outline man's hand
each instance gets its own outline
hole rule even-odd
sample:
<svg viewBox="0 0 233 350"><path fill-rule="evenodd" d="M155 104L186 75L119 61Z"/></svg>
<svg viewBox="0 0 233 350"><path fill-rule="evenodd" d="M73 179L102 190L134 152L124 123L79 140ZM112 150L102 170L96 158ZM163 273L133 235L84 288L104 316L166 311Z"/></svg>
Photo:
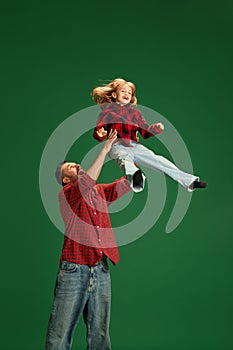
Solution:
<svg viewBox="0 0 233 350"><path fill-rule="evenodd" d="M111 148L113 143L116 141L117 137L117 132L114 128L114 130L111 129L107 140L105 143L103 148L104 148L106 152L109 152Z"/></svg>
<svg viewBox="0 0 233 350"><path fill-rule="evenodd" d="M97 131L96 130L97 135L101 138L106 136L107 135L107 131L102 127L102 128Z"/></svg>
<svg viewBox="0 0 233 350"><path fill-rule="evenodd" d="M86 173L92 178L92 179L97 180L101 171L106 155L110 150L113 143L116 141L117 137L117 131L111 129L107 140L93 163L87 171Z"/></svg>

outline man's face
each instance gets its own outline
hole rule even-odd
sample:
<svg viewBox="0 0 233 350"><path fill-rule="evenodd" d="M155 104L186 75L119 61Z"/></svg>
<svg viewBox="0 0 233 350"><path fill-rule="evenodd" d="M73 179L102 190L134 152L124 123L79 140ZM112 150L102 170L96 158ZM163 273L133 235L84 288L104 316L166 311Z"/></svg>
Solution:
<svg viewBox="0 0 233 350"><path fill-rule="evenodd" d="M61 169L62 175L63 183L67 184L70 183L74 183L77 179L78 177L78 173L80 166L79 164L70 162L67 162L63 164Z"/></svg>

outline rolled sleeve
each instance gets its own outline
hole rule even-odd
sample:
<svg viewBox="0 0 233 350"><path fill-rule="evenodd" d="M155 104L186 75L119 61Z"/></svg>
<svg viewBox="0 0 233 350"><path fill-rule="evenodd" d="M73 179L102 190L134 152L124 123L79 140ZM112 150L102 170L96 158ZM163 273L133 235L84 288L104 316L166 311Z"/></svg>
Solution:
<svg viewBox="0 0 233 350"><path fill-rule="evenodd" d="M92 179L83 169L80 169L78 173L78 180L74 183L79 185L79 187L83 187L90 188L94 187L96 184L96 180Z"/></svg>
<svg viewBox="0 0 233 350"><path fill-rule="evenodd" d="M131 188L127 179L126 176L123 177L117 180L112 183L108 184L102 184L98 186L101 186L105 196L106 201L110 204L121 197L125 194L131 190Z"/></svg>

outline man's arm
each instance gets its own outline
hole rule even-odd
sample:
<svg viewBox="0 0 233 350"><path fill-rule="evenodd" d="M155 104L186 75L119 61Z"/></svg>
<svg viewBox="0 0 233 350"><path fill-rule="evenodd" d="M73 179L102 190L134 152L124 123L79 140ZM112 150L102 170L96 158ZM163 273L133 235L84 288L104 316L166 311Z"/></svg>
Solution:
<svg viewBox="0 0 233 350"><path fill-rule="evenodd" d="M97 156L97 157L93 163L90 167L86 172L92 179L96 181L98 178L100 174L106 155L110 150L112 145L117 138L117 131L111 129L107 140L101 150Z"/></svg>
<svg viewBox="0 0 233 350"><path fill-rule="evenodd" d="M104 192L105 198L104 198L108 203L108 205L115 201L131 190L131 188L127 179L126 176L123 177L111 183L107 184L101 184L97 186L101 186Z"/></svg>

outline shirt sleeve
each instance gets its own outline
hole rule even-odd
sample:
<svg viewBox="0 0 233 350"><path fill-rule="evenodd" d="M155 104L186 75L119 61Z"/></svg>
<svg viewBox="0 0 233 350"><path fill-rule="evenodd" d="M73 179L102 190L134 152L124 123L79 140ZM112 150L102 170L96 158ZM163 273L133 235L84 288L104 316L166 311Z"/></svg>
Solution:
<svg viewBox="0 0 233 350"><path fill-rule="evenodd" d="M64 186L63 190L66 197L68 201L72 201L73 197L76 201L82 197L82 195L92 188L96 185L96 181L89 176L82 168L80 168L78 174L78 178L73 184L69 184L65 186Z"/></svg>
<svg viewBox="0 0 233 350"><path fill-rule="evenodd" d="M91 188L95 186L96 184L96 180L93 179L81 168L78 173L78 180L74 183L74 187L75 186L79 185L77 186L84 188Z"/></svg>
<svg viewBox="0 0 233 350"><path fill-rule="evenodd" d="M142 114L138 111L137 112L137 123L139 127L139 132L141 133L142 137L146 139L147 138L151 137L157 134L161 134L162 132L161 128L159 127L158 127L156 123L151 125L148 124Z"/></svg>
<svg viewBox="0 0 233 350"><path fill-rule="evenodd" d="M111 183L107 184L102 184L98 186L101 186L105 196L105 198L109 205L113 202L118 199L131 190L131 188L127 179L126 176L123 177Z"/></svg>

